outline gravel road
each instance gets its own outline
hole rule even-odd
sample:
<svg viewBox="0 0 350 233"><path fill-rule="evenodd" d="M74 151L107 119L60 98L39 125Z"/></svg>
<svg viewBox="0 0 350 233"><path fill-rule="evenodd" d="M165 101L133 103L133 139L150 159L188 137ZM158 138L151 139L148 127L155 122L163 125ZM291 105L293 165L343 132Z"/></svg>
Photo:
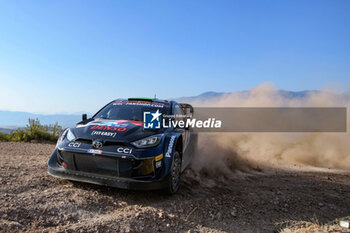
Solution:
<svg viewBox="0 0 350 233"><path fill-rule="evenodd" d="M213 178L208 177L200 182L191 169L186 170L182 180L182 185L177 195L167 196L159 192L138 192L105 187L64 180L52 177L47 174L47 162L54 148L52 144L0 142L0 232L7 232L118 232L270 232L279 231L281 226L276 224L292 220L309 220L315 217L321 223L326 223L336 218L350 216L350 172L330 170L288 170L265 168L260 171L237 172L237 177L229 179Z"/></svg>

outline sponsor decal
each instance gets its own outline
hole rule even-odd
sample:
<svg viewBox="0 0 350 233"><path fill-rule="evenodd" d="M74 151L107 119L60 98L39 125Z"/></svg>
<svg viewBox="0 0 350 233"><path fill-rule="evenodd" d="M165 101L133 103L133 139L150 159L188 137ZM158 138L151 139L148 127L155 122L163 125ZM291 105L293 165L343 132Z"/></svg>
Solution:
<svg viewBox="0 0 350 233"><path fill-rule="evenodd" d="M70 142L68 145L69 147L78 148L80 147L81 143L77 142Z"/></svg>
<svg viewBox="0 0 350 233"><path fill-rule="evenodd" d="M155 157L155 161L158 161L162 159L163 158L163 154L161 154Z"/></svg>
<svg viewBox="0 0 350 233"><path fill-rule="evenodd" d="M116 133L114 132L112 132L98 131L95 130L91 132L91 135L102 136L115 137L116 135Z"/></svg>
<svg viewBox="0 0 350 233"><path fill-rule="evenodd" d="M162 161L159 161L155 163L155 167L158 168L160 168L162 165Z"/></svg>
<svg viewBox="0 0 350 233"><path fill-rule="evenodd" d="M169 107L169 105L161 103L156 102L142 101L132 101L124 100L121 100L113 102L113 105L133 105L140 106L153 107L160 108Z"/></svg>
<svg viewBox="0 0 350 233"><path fill-rule="evenodd" d="M126 124L127 121L121 120L119 121L103 121L97 124L97 125L102 126L117 127L123 127L127 126L127 122Z"/></svg>
<svg viewBox="0 0 350 233"><path fill-rule="evenodd" d="M142 128L143 124L142 122L131 121L129 122L135 125L140 126L141 126Z"/></svg>
<svg viewBox="0 0 350 233"><path fill-rule="evenodd" d="M118 149L117 147L117 151L118 153L131 154L132 153L132 149L128 148L119 147Z"/></svg>
<svg viewBox="0 0 350 233"><path fill-rule="evenodd" d="M100 120L100 118L96 118L97 120L89 122L90 123L78 125L76 127L78 128L92 126L89 128L93 129L95 129L91 127L98 126L100 126L95 128L97 129L103 130L118 131L123 131L127 130L126 128L129 124L130 123L138 126L142 126L142 122L133 121L125 120Z"/></svg>
<svg viewBox="0 0 350 233"><path fill-rule="evenodd" d="M88 153L97 154L102 154L102 150L93 149L89 149L88 152Z"/></svg>
<svg viewBox="0 0 350 233"><path fill-rule="evenodd" d="M159 108L157 111L144 112L143 115L143 123L144 129L160 129L161 127L161 117L162 113L159 112Z"/></svg>
<svg viewBox="0 0 350 233"><path fill-rule="evenodd" d="M171 155L174 144L176 136L171 136L167 152L166 151L165 157L169 158L171 157L170 153Z"/></svg>
<svg viewBox="0 0 350 233"><path fill-rule="evenodd" d="M125 127L121 127L107 126L98 125L94 125L90 127L90 129L103 130L114 131L123 132L121 131L126 131L126 128Z"/></svg>

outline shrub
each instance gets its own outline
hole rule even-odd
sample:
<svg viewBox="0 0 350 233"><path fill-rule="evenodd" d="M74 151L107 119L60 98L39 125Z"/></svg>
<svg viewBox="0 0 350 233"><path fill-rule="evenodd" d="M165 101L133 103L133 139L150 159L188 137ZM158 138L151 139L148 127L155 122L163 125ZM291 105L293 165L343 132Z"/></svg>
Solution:
<svg viewBox="0 0 350 233"><path fill-rule="evenodd" d="M0 141L8 141L9 140L8 136L9 135L2 132L0 132Z"/></svg>
<svg viewBox="0 0 350 233"><path fill-rule="evenodd" d="M41 125L39 120L37 119L29 119L25 129L18 129L6 135L6 134L1 133L0 136L0 140L3 141L20 141L29 142L34 140L39 142L46 141L53 141L51 142L57 141L57 140L59 136L62 131L62 127L58 125L58 123L53 124L55 125Z"/></svg>

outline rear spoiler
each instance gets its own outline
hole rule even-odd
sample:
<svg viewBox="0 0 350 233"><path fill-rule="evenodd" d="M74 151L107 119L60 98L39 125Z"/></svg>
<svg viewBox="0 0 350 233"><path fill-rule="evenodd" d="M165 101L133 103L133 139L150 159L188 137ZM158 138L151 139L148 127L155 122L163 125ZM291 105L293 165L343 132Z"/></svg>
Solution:
<svg viewBox="0 0 350 233"><path fill-rule="evenodd" d="M190 115L192 115L194 111L192 105L185 103L179 103L180 106L186 115L188 115L190 112Z"/></svg>

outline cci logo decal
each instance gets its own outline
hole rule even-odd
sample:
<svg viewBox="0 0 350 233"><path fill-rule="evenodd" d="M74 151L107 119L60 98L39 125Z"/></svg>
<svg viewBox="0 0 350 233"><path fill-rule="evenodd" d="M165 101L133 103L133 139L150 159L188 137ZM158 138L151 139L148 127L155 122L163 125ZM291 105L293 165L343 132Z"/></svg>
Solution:
<svg viewBox="0 0 350 233"><path fill-rule="evenodd" d="M70 142L68 145L69 147L78 148L80 147L81 143L77 142Z"/></svg>
<svg viewBox="0 0 350 233"><path fill-rule="evenodd" d="M117 151L118 153L131 154L132 153L132 149L128 148L119 147L118 149L117 147Z"/></svg>
<svg viewBox="0 0 350 233"><path fill-rule="evenodd" d="M144 129L160 129L161 127L161 115L163 115L159 112L159 108L156 112L144 112L143 115L143 123Z"/></svg>

